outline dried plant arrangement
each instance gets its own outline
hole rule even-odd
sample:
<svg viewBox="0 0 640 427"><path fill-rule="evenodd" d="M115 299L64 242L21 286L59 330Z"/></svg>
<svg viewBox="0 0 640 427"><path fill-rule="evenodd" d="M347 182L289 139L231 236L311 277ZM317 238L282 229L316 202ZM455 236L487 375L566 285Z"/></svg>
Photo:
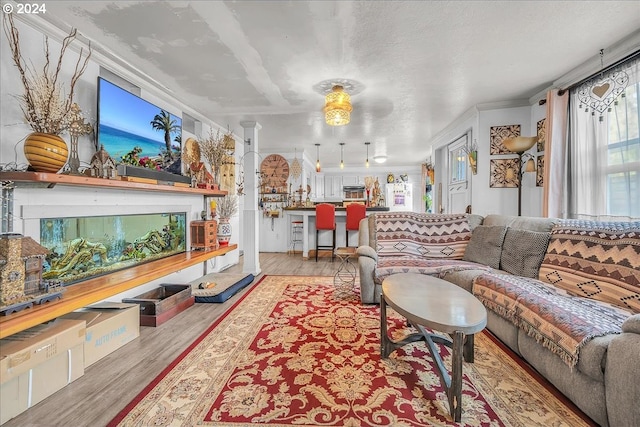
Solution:
<svg viewBox="0 0 640 427"><path fill-rule="evenodd" d="M209 164L212 169L214 176L218 177L225 157L229 152L226 141L226 135L221 134L219 129L215 135L211 130L208 137L198 142L202 156ZM219 184L219 178L215 182Z"/></svg>
<svg viewBox="0 0 640 427"><path fill-rule="evenodd" d="M64 57L69 45L77 38L77 31L74 27L68 36L63 39L59 56L54 70L51 69L52 62L50 56L48 37L45 35L44 46L44 65L41 70L35 70L32 61L26 61L21 54L19 32L15 26L12 14L4 14L4 32L9 42L12 58L20 74L21 81L24 89L22 95L16 95L26 121L35 132L39 132L58 135L68 130L70 125L70 113L72 108L75 86L87 67L91 52L90 45L86 56L83 48L81 47L68 90L65 94L64 86L60 79L60 75Z"/></svg>
<svg viewBox="0 0 640 427"><path fill-rule="evenodd" d="M236 214L238 209L238 199L236 195L227 195L221 199L217 204L217 212L220 218L229 218Z"/></svg>

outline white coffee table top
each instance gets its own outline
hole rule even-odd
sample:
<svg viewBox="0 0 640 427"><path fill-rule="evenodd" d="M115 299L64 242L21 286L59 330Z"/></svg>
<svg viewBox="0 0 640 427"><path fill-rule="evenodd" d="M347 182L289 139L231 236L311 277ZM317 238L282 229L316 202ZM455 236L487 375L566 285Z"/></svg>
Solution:
<svg viewBox="0 0 640 427"><path fill-rule="evenodd" d="M402 273L389 276L383 281L382 288L383 295L388 305L411 322L445 333L462 332L467 335L479 332L486 326L487 318L487 313L483 304L470 293L454 284L432 276L412 273Z"/></svg>

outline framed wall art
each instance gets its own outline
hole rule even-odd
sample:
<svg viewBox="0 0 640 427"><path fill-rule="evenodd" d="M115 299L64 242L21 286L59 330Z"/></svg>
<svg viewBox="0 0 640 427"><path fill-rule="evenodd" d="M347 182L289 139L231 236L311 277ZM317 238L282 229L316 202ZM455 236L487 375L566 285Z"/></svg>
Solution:
<svg viewBox="0 0 640 427"><path fill-rule="evenodd" d="M519 158L511 158L509 159L490 159L490 188L517 188L519 184L518 171ZM509 169L511 169L511 173L508 173Z"/></svg>
<svg viewBox="0 0 640 427"><path fill-rule="evenodd" d="M546 118L542 119L537 122L537 135L538 139L537 146L537 152L544 152L545 150L546 134Z"/></svg>
<svg viewBox="0 0 640 427"><path fill-rule="evenodd" d="M521 125L516 125L492 126L490 129L490 155L505 154L513 154L503 145L503 139L520 136L521 132Z"/></svg>
<svg viewBox="0 0 640 427"><path fill-rule="evenodd" d="M536 186L541 187L543 186L544 182L544 155L538 155L536 161L537 159L536 170Z"/></svg>

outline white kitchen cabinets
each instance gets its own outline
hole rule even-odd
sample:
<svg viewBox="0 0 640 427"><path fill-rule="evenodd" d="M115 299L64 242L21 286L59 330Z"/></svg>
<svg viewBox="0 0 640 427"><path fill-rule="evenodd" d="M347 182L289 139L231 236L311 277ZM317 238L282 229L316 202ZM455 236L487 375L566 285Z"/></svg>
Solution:
<svg viewBox="0 0 640 427"><path fill-rule="evenodd" d="M325 175L324 180L324 196L325 200L342 200L342 195L343 177L335 175Z"/></svg>

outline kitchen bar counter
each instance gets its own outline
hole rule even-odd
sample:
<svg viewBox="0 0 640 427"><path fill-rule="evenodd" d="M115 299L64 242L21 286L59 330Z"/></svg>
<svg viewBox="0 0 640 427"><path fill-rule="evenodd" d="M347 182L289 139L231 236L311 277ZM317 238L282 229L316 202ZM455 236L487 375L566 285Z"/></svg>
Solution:
<svg viewBox="0 0 640 427"><path fill-rule="evenodd" d="M282 210L289 211L311 211L315 212L315 206L313 207L286 207ZM368 207L366 212L378 212L389 211L389 207ZM346 207L336 206L336 212L343 211L341 212L346 212Z"/></svg>
<svg viewBox="0 0 640 427"><path fill-rule="evenodd" d="M290 222L301 217L303 222L302 245L302 255L305 260L309 258L310 234L313 241L313 247L315 247L315 207L301 207L297 208L284 208L283 210ZM345 235L346 207L336 207L336 247L345 246ZM366 213L375 212L382 212L389 211L389 207L368 207ZM357 234L354 231L350 237L351 242L357 242ZM314 225L313 230L310 230L309 221L313 221ZM355 244L351 243L351 246L358 246ZM323 242L328 237L324 236Z"/></svg>

